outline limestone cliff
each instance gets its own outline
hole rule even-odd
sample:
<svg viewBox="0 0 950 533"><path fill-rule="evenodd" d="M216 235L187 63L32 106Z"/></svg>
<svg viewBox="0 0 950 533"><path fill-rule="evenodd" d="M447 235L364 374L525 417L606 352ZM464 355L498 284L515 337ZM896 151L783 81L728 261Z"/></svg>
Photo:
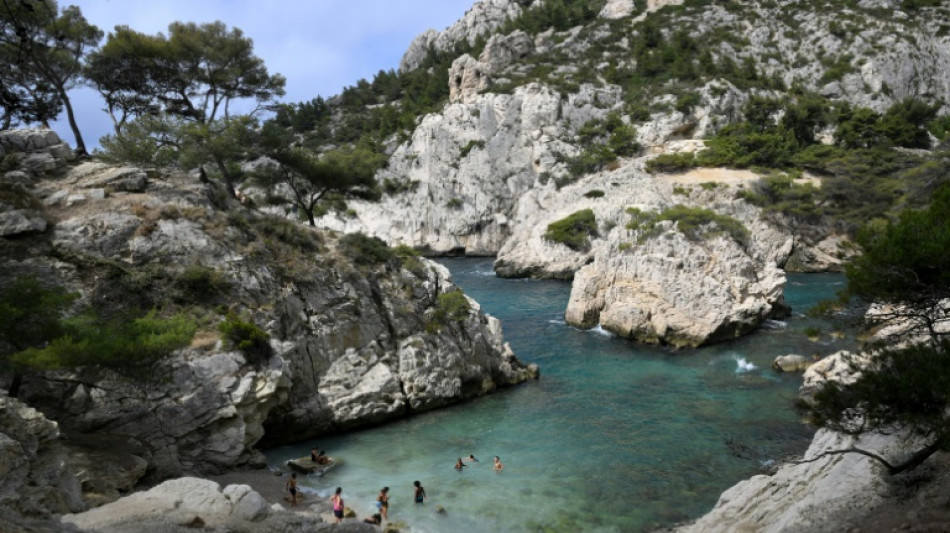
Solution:
<svg viewBox="0 0 950 533"><path fill-rule="evenodd" d="M691 345L750 331L780 304L781 283L776 268L804 271L838 270L853 251L842 229L826 220L809 223L772 216L770 226L751 221L762 213L745 204L700 196L684 203L730 215L735 208L748 214L739 217L759 244L777 235L769 250L732 248L726 241L674 243L663 238L621 252L622 231L606 232L582 253L540 242L547 224L589 205L599 221L623 226L619 213L627 206L674 205L669 189L651 187L638 158L702 148L703 138L743 118L743 106L753 97L785 98L792 86L880 112L907 96L937 102L950 98L946 74L950 66L946 10L908 7L898 2L859 2L836 11L797 0L778 2L604 2L597 16L568 29L538 29L525 24L508 34L499 33L501 17L529 17L538 6L524 2L479 2L449 31L421 35L404 60L404 70L419 63L423 47L449 51L448 44L484 38L484 45L456 58L449 71L449 102L438 112L420 118L409 139L394 145L387 164L376 176L386 192L380 203L351 202L345 214L328 213L318 221L321 226L347 232L363 231L393 244L410 245L431 254L499 255L498 274L575 278L575 298L567 312L573 324L588 325L604 320L616 331L640 339ZM630 131L641 151L610 164L611 178L591 176L583 161L608 145L607 121ZM587 202L577 191L583 187L601 189L609 200ZM622 305L606 305L601 301L608 293ZM668 72L680 58L683 71ZM669 280L667 284L645 282L649 278ZM819 187L822 179L812 176L809 181ZM804 35L812 45L802 46Z"/></svg>
<svg viewBox="0 0 950 533"><path fill-rule="evenodd" d="M71 167L60 161L40 171L23 166L4 175L2 186L21 204L26 217L41 219L45 224L3 239L2 282L30 275L45 284L62 286L81 295L78 304L111 314L157 309L183 311L200 325L193 342L142 375L133 369L90 367L47 373L26 380L20 395L73 435L108 435L127 452L129 482L118 480L105 485L93 478L83 483L109 500L141 479L158 480L188 472L217 472L241 464L261 464L255 448L265 436L271 444L383 421L480 395L536 375L536 369L523 366L503 341L500 324L469 299L465 316L438 319L439 296L455 290L444 267L420 258L366 258L331 232L319 231L232 204L215 185L178 172L152 172L87 162ZM270 334L270 356L258 361L224 343L216 327L227 311L244 316ZM43 133L45 143L19 155L22 162L52 155L60 144L53 134ZM31 132L7 132L2 139L31 139L38 134Z"/></svg>

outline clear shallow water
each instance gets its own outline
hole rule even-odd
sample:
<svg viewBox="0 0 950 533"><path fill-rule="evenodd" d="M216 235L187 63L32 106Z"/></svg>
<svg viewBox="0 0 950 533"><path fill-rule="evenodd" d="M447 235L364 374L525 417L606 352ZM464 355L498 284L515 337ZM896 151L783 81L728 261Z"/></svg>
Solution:
<svg viewBox="0 0 950 533"><path fill-rule="evenodd" d="M710 509L724 489L756 473L767 462L804 451L812 435L791 408L801 377L774 373L769 366L776 355L788 353L827 354L847 346L844 341L809 342L801 330L825 325L801 314L812 305L843 287L843 276L830 274L790 275L785 297L796 313L792 317L732 343L679 352L635 344L601 331L582 331L566 326L562 318L570 290L569 282L499 279L493 275L491 259L444 259L456 283L479 302L485 311L503 320L505 336L521 361L539 363L542 379L460 405L370 429L269 450L266 455L275 469L289 458L304 456L314 444L346 462L322 477L305 477L300 481L305 491L327 497L340 485L347 503L361 518L375 512L373 502L381 486L391 486L390 520L405 521L417 532L647 531L697 517ZM411 481L420 479L430 498L423 506L413 504ZM453 468L455 459L472 453L482 461L457 473ZM506 468L500 475L491 470L491 456L499 454ZM445 514L434 513L437 504L447 509Z"/></svg>

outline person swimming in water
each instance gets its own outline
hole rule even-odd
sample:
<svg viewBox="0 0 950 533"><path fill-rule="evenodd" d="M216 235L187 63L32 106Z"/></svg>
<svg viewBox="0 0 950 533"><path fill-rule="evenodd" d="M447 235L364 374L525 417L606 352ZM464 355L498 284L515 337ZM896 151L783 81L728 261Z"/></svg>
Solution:
<svg viewBox="0 0 950 533"><path fill-rule="evenodd" d="M463 462L461 457L459 457L454 467L456 470L460 471L466 466Z"/></svg>
<svg viewBox="0 0 950 533"><path fill-rule="evenodd" d="M478 459L475 458L473 454L470 454L467 459L465 459L466 461L471 462L479 462Z"/></svg>
<svg viewBox="0 0 950 533"><path fill-rule="evenodd" d="M494 460L494 465L493 467L496 472L502 472L503 468L503 464L501 462L499 457L495 455Z"/></svg>

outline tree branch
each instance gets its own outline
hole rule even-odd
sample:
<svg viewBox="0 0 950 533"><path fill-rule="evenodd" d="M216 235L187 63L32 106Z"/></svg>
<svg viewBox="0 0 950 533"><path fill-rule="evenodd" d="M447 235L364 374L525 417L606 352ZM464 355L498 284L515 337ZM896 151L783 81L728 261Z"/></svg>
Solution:
<svg viewBox="0 0 950 533"><path fill-rule="evenodd" d="M853 447L846 449L825 451L811 459L794 461L790 464L797 465L812 463L828 456L854 453L868 457L877 461L883 465L887 470L889 475L895 475L910 470L919 466L928 458L939 450L941 446L940 439L936 439L934 442L911 455L906 461L896 464L892 464L882 456L866 450Z"/></svg>

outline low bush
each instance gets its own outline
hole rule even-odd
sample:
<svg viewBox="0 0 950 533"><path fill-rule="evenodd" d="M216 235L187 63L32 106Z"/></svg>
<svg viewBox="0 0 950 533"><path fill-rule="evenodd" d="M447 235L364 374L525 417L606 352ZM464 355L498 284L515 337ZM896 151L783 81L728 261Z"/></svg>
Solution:
<svg viewBox="0 0 950 533"><path fill-rule="evenodd" d="M434 311L432 315L431 319L427 325L427 331L432 332L437 331L451 323L459 323L465 321L471 310L471 306L467 298L461 290L457 289L456 290L444 293L438 295Z"/></svg>
<svg viewBox="0 0 950 533"><path fill-rule="evenodd" d="M371 265L383 263L387 261L393 257L393 252L381 239L368 236L362 233L347 234L340 238L340 249L357 264L366 265Z"/></svg>
<svg viewBox="0 0 950 533"><path fill-rule="evenodd" d="M563 219L549 224L543 238L549 241L562 244L576 251L585 251L589 249L589 237L598 235L595 215L591 209L586 209L574 213Z"/></svg>
<svg viewBox="0 0 950 533"><path fill-rule="evenodd" d="M239 350L243 353L249 363L256 364L263 364L272 356L272 349L269 342L269 335L250 320L245 320L230 312L226 318L219 326L219 330L229 346Z"/></svg>

